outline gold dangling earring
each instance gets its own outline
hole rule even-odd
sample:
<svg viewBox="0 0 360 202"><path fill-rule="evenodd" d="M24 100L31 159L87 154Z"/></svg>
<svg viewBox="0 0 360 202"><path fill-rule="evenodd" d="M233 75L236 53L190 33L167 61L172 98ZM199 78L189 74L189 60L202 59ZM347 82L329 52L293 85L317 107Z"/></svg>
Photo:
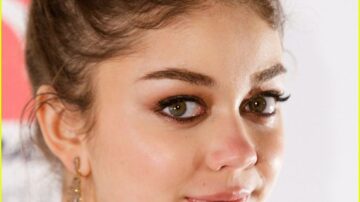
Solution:
<svg viewBox="0 0 360 202"><path fill-rule="evenodd" d="M70 202L80 202L82 201L81 194L81 182L80 165L80 159L79 157L75 157L74 160L74 165L76 173L76 175L73 179L71 187L71 197Z"/></svg>

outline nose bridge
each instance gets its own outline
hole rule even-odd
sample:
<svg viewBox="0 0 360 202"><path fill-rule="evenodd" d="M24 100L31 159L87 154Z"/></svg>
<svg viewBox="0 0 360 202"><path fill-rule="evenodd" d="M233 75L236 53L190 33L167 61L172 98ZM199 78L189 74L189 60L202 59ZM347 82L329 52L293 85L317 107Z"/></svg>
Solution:
<svg viewBox="0 0 360 202"><path fill-rule="evenodd" d="M213 140L207 151L206 158L206 163L209 168L213 170L217 171L223 168L228 167L246 169L256 164L257 160L257 155L254 143L252 142L251 135L246 129L243 122L239 118L232 116L227 116L222 118L213 123Z"/></svg>

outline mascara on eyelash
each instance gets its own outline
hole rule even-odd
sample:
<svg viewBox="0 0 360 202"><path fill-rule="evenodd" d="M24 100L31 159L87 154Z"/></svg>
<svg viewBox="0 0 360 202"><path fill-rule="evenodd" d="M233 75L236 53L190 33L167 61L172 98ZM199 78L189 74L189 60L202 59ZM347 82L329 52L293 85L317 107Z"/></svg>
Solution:
<svg viewBox="0 0 360 202"><path fill-rule="evenodd" d="M245 101L242 105L243 106L245 106L251 102L251 100L257 97L262 97L260 96L266 97L270 97L274 98L276 102L283 102L287 101L290 97L290 94L284 97L284 93L276 90L268 90L256 94L250 98ZM266 114L262 113L258 113L259 116L264 117L270 117L276 114L276 109L274 112ZM239 107L242 108L244 107Z"/></svg>
<svg viewBox="0 0 360 202"><path fill-rule="evenodd" d="M171 116L165 113L163 113L163 109L170 106L171 105L180 102L186 101L195 102L204 107L206 104L202 99L196 96L192 95L174 95L176 96L171 96L159 101L156 106L154 111L159 114L165 117L166 119L175 121L179 123L188 123L194 121L194 120L199 118L201 116L196 116L184 118L182 118Z"/></svg>
<svg viewBox="0 0 360 202"><path fill-rule="evenodd" d="M290 94L285 96L284 97L284 93L273 90L269 90L271 91L265 91L258 94L257 96L267 96L274 97L276 101L280 102L284 102L288 100L289 99L291 95Z"/></svg>
<svg viewBox="0 0 360 202"><path fill-rule="evenodd" d="M166 107L172 104L183 101L191 101L195 102L199 104L205 105L201 99L195 96L187 95L175 95L177 96L172 96L164 99L158 102L159 107L165 108Z"/></svg>

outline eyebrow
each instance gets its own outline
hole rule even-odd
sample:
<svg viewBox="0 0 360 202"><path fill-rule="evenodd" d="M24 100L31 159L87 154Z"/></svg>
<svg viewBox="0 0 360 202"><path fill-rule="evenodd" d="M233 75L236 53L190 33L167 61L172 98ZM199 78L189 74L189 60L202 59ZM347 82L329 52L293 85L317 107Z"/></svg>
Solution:
<svg viewBox="0 0 360 202"><path fill-rule="evenodd" d="M181 68L166 68L168 69L152 72L147 74L138 80L146 80L157 79L155 80L164 79L171 79L183 81L187 82L191 84L196 85L211 87L216 85L216 81L212 77L205 75L201 73L194 72ZM281 63L277 63L269 68L255 73L251 77L251 83L254 85L258 85L271 79L281 74L286 73L286 69L284 67Z"/></svg>
<svg viewBox="0 0 360 202"><path fill-rule="evenodd" d="M286 68L280 63L278 63L266 69L259 72L255 73L251 76L251 83L254 85L258 85L272 79L273 78L281 74L283 74L287 72Z"/></svg>
<svg viewBox="0 0 360 202"><path fill-rule="evenodd" d="M173 68L166 68L168 69L153 72L149 73L144 76L140 78L140 80L157 79L172 79L184 81L195 85L198 85L210 87L216 85L216 83L214 79L209 76L203 74L190 71L185 69Z"/></svg>

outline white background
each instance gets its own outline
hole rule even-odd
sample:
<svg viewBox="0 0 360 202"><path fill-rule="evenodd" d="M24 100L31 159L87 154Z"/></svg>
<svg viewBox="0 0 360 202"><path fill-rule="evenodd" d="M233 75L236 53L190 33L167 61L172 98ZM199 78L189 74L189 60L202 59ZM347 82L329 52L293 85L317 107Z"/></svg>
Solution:
<svg viewBox="0 0 360 202"><path fill-rule="evenodd" d="M357 61L357 33L358 29L357 14L357 0L287 0L283 2L287 15L287 27L285 35L285 47L296 58L291 60L292 70L289 80L289 84L292 95L291 99L284 107L286 131L286 153L284 165L277 185L269 201L278 202L357 202L357 176L358 172L357 163L357 116L358 112L357 103L358 94L357 81L358 70Z"/></svg>
<svg viewBox="0 0 360 202"><path fill-rule="evenodd" d="M284 46L289 52L286 57L290 70L289 85L292 96L290 101L284 105L284 116L286 136L286 153L283 169L269 202L357 202L357 169L357 142L357 102L358 95L357 82L358 69L357 60L357 1L353 0L287 0L283 2L287 15L287 19ZM37 176L31 188L38 191L32 192L35 201L50 201L41 198L41 196L50 195L55 196L59 193L52 193L55 189L48 186L49 173L43 171L46 166L38 162L31 162L24 166L22 162L3 158L3 198L5 202L28 201L28 197L24 198L24 189L30 189L24 183L24 178L30 174ZM14 124L4 122L3 128L6 145L5 150L19 148L15 146L17 139L14 135ZM10 9L4 3L4 10L9 12L16 13ZM16 19L24 15L12 15L12 19Z"/></svg>

